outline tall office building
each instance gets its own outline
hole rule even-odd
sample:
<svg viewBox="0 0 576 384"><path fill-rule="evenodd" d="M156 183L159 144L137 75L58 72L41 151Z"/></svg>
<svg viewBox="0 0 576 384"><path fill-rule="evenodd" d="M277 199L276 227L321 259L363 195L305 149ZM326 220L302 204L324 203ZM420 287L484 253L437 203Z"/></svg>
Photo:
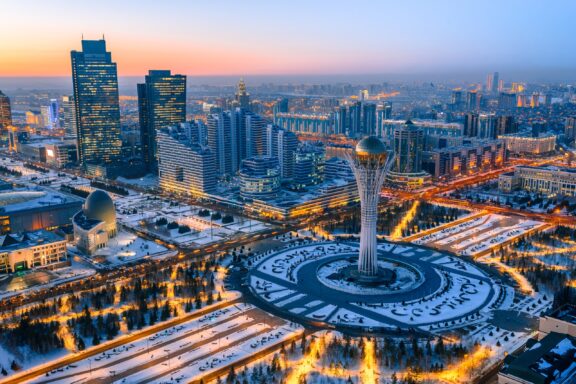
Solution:
<svg viewBox="0 0 576 384"><path fill-rule="evenodd" d="M246 110L250 110L250 97L248 92L247 91L245 83L243 79L240 79L240 80L237 87L237 91L235 95L235 100L237 104L238 107L243 109Z"/></svg>
<svg viewBox="0 0 576 384"><path fill-rule="evenodd" d="M278 158L280 167L281 177L284 180L288 180L293 178L294 172L295 153L298 147L299 140L294 133L283 129L273 125L269 124L266 129L266 155Z"/></svg>
<svg viewBox="0 0 576 384"><path fill-rule="evenodd" d="M471 92L467 92L466 106L467 110L472 111L477 110L479 107L479 96L477 92L478 91L469 91Z"/></svg>
<svg viewBox="0 0 576 384"><path fill-rule="evenodd" d="M342 105L338 107L337 112L335 116L336 121L335 124L335 133L344 135L348 132L349 126L349 116L347 107L344 105Z"/></svg>
<svg viewBox="0 0 576 384"><path fill-rule="evenodd" d="M66 137L76 138L77 134L77 129L75 107L74 98L71 96L63 96L61 101L62 111L62 116L61 125L63 129L64 127Z"/></svg>
<svg viewBox="0 0 576 384"><path fill-rule="evenodd" d="M169 127L164 127L156 131L158 162L159 186L166 191L197 197L202 197L216 190L216 160L213 152L197 143L193 134L197 127L192 127L196 122L191 122Z"/></svg>
<svg viewBox="0 0 576 384"><path fill-rule="evenodd" d="M496 121L496 137L506 134L516 133L518 129L518 125L515 121L513 116L499 116Z"/></svg>
<svg viewBox="0 0 576 384"><path fill-rule="evenodd" d="M106 51L106 45L105 40L82 40L82 51L72 51L71 56L74 98L76 118L79 161L85 167L91 164L106 166L117 165L120 159L122 141L121 143L120 117L117 72L116 63L112 62L111 53Z"/></svg>
<svg viewBox="0 0 576 384"><path fill-rule="evenodd" d="M478 135L478 114L474 113L467 113L464 115L463 136L472 137L477 137Z"/></svg>
<svg viewBox="0 0 576 384"><path fill-rule="evenodd" d="M457 89L452 91L451 100L451 104L454 110L455 109L460 109L463 103L462 92L460 89Z"/></svg>
<svg viewBox="0 0 576 384"><path fill-rule="evenodd" d="M395 129L393 141L394 159L391 168L386 177L389 182L398 187L408 189L413 189L421 187L429 182L432 177L422 170L422 154L424 147L424 133L423 129L414 124L412 121L408 120L405 124Z"/></svg>
<svg viewBox="0 0 576 384"><path fill-rule="evenodd" d="M376 135L376 123L377 117L376 108L376 104L364 103L362 106L362 132L367 135Z"/></svg>
<svg viewBox="0 0 576 384"><path fill-rule="evenodd" d="M10 101L9 97L0 91L0 129L4 130L8 128L7 127L12 125L12 118Z"/></svg>
<svg viewBox="0 0 576 384"><path fill-rule="evenodd" d="M496 139L496 118L494 114L480 114L478 117L478 122L477 137L481 139Z"/></svg>
<svg viewBox="0 0 576 384"><path fill-rule="evenodd" d="M488 75L487 77L486 88L487 92L492 93L496 93L498 89L499 81L499 75L498 71Z"/></svg>
<svg viewBox="0 0 576 384"><path fill-rule="evenodd" d="M357 102L349 106L349 129L347 133L348 135L353 136L357 135L362 133L362 125L361 127L362 122L361 118L362 114L362 102Z"/></svg>
<svg viewBox="0 0 576 384"><path fill-rule="evenodd" d="M564 130L565 136L568 141L574 141L576 138L576 117L569 117L565 119Z"/></svg>
<svg viewBox="0 0 576 384"><path fill-rule="evenodd" d="M156 151L156 130L181 123L185 122L186 118L186 76L182 75L172 75L169 70L150 70L148 75L145 78L145 83L137 84L141 143L143 160L148 170L155 171L157 167Z"/></svg>

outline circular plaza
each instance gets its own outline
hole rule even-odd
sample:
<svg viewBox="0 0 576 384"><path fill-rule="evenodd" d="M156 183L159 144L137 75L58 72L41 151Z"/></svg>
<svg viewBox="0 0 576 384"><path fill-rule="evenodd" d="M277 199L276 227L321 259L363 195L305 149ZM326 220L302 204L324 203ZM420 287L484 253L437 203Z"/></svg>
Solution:
<svg viewBox="0 0 576 384"><path fill-rule="evenodd" d="M289 247L271 254L257 256L248 275L250 290L262 303L291 318L306 323L345 330L353 328L372 331L401 330L418 330L425 331L457 328L487 319L493 310L512 300L514 293L513 289L502 285L472 263L437 251L409 245L379 242L377 246L377 263L380 279L372 282L358 280L349 272L357 270L359 250L359 243L313 242Z"/></svg>

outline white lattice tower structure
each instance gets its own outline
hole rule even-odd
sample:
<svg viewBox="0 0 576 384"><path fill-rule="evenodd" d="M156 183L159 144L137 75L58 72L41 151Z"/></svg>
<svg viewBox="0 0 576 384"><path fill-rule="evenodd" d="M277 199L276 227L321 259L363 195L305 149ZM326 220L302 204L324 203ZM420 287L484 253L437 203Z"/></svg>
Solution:
<svg viewBox="0 0 576 384"><path fill-rule="evenodd" d="M387 161L388 157L383 143L377 137L371 136L360 141L357 145L354 151L349 152L346 156L355 176L361 203L361 222L360 247L358 269L359 274L366 276L375 276L378 274L377 251L377 222L379 197L382 185L385 179Z"/></svg>

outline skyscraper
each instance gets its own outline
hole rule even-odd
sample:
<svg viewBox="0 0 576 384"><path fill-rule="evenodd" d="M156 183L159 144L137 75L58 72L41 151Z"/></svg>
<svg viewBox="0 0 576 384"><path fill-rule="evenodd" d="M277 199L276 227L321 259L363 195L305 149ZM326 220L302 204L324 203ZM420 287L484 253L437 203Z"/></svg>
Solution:
<svg viewBox="0 0 576 384"><path fill-rule="evenodd" d="M236 140L233 140L230 117L230 113L224 112L207 115L207 142L208 146L214 154L216 159L216 170L219 175L231 174L237 171L237 168L233 170L232 158L233 160L232 148L236 146Z"/></svg>
<svg viewBox="0 0 576 384"><path fill-rule="evenodd" d="M478 117L478 122L477 137L481 139L496 139L496 118L494 114L480 114Z"/></svg>
<svg viewBox="0 0 576 384"><path fill-rule="evenodd" d="M61 101L62 111L62 119L61 124L65 131L65 135L68 137L76 138L77 134L77 129L74 99L72 96L63 96Z"/></svg>
<svg viewBox="0 0 576 384"><path fill-rule="evenodd" d="M243 79L240 79L240 80L237 87L237 91L235 96L235 100L237 104L237 106L245 110L250 110L250 100L249 93L247 93L246 86Z"/></svg>
<svg viewBox="0 0 576 384"><path fill-rule="evenodd" d="M292 179L294 174L295 153L298 147L298 139L294 133L283 129L271 124L269 124L266 129L266 155L278 158L281 173L280 175L283 180Z"/></svg>
<svg viewBox="0 0 576 384"><path fill-rule="evenodd" d="M492 93L496 93L498 89L499 83L499 75L498 71L488 75L487 77L486 88L487 92Z"/></svg>
<svg viewBox="0 0 576 384"><path fill-rule="evenodd" d="M148 170L155 171L157 167L156 150L156 130L169 126L185 122L186 118L186 76L182 75L172 75L169 70L150 70L148 75L145 78L145 83L137 84L141 142L143 160Z"/></svg>
<svg viewBox="0 0 576 384"><path fill-rule="evenodd" d="M362 106L362 129L365 134L370 135L376 135L376 104L368 103L364 103Z"/></svg>
<svg viewBox="0 0 576 384"><path fill-rule="evenodd" d="M0 91L0 129L6 130L8 126L12 125L12 118L10 102L10 98Z"/></svg>
<svg viewBox="0 0 576 384"><path fill-rule="evenodd" d="M475 91L471 91L467 93L466 108L470 111L477 110L479 106L479 100L478 93Z"/></svg>
<svg viewBox="0 0 576 384"><path fill-rule="evenodd" d="M464 115L463 136L472 137L477 137L478 135L478 114L474 113L467 113Z"/></svg>
<svg viewBox="0 0 576 384"><path fill-rule="evenodd" d="M76 117L79 160L84 167L90 164L108 166L117 165L120 159L121 148L122 144L120 134L120 117L118 91L117 70L116 63L112 62L111 53L106 51L106 45L105 40L82 40L82 52L72 50L71 54L74 100Z"/></svg>

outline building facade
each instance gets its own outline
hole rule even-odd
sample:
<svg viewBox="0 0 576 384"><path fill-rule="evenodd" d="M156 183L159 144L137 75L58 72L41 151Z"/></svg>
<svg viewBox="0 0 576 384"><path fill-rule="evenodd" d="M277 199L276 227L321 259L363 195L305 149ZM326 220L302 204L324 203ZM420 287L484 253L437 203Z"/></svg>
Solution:
<svg viewBox="0 0 576 384"><path fill-rule="evenodd" d="M530 192L539 193L548 196L558 195L576 197L576 170L569 168L560 168L551 166L543 167L518 166L515 169L513 176L509 175L501 175L502 181L499 180L499 187L505 192L510 192L516 188Z"/></svg>
<svg viewBox="0 0 576 384"><path fill-rule="evenodd" d="M137 84L140 131L142 151L142 158L148 170L156 171L157 167L156 130L169 126L186 122L186 76L182 75L172 75L169 70L151 70L145 77L145 83Z"/></svg>
<svg viewBox="0 0 576 384"><path fill-rule="evenodd" d="M241 168L239 172L240 182L240 198L247 200L263 200L272 199L276 197L280 189L281 183L280 168L277 157L260 156L253 157L243 160Z"/></svg>
<svg viewBox="0 0 576 384"><path fill-rule="evenodd" d="M71 51L73 89L76 118L79 160L81 164L115 165L119 162L122 144L120 134L120 117L117 72L116 63L112 62L111 53L106 51L106 45L105 40L82 40L82 51Z"/></svg>
<svg viewBox="0 0 576 384"><path fill-rule="evenodd" d="M179 194L197 197L203 197L216 191L216 159L213 152L208 148L199 144L192 132L198 128L193 121L175 126L167 127L157 130L156 137L158 145L158 163L159 185L162 190Z"/></svg>
<svg viewBox="0 0 576 384"><path fill-rule="evenodd" d="M0 273L9 273L27 270L37 268L54 268L58 266L63 266L67 261L67 255L66 240L51 232L44 230L7 235L0 238Z"/></svg>
<svg viewBox="0 0 576 384"><path fill-rule="evenodd" d="M534 138L532 135L523 133L502 135L497 138L504 141L507 151L512 154L523 155L532 155L536 156L549 154L555 152L556 142L556 136L552 133L543 133Z"/></svg>

